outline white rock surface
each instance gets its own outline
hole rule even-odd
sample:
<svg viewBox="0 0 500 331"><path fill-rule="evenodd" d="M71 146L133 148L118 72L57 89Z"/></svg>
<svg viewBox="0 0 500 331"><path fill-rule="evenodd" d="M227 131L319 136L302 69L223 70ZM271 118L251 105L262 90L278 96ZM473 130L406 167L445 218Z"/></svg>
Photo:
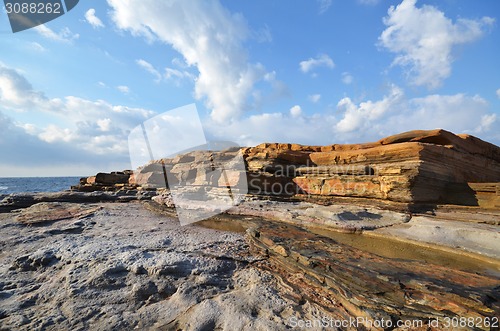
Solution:
<svg viewBox="0 0 500 331"><path fill-rule="evenodd" d="M247 245L240 234L217 231L193 226L180 227L177 221L151 213L139 203L115 204L96 204L102 208L94 214L82 218L47 222L29 226L15 221L16 214L8 213L0 214L0 330L7 330L157 330L214 330L284 330L292 317L303 319L321 318L329 315L319 307L309 303L297 303L272 274L251 267L256 258L248 253Z"/></svg>

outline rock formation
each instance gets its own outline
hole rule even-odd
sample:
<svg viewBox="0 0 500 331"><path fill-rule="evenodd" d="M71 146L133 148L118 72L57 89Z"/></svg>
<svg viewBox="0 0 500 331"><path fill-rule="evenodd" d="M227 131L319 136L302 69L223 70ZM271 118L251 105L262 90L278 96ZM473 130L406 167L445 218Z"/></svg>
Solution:
<svg viewBox="0 0 500 331"><path fill-rule="evenodd" d="M477 138L466 135L455 135L442 129L431 131L412 131L385 138L375 143L348 145L314 146L303 146L291 144L264 144L244 150L250 177L253 181L252 190L274 194L304 194L320 196L339 196L373 198L412 203L419 203L423 202L474 205L478 204L474 189L467 182L500 182L500 148ZM288 185L289 190L282 192L272 189L275 181ZM262 177L273 178L264 188Z"/></svg>
<svg viewBox="0 0 500 331"><path fill-rule="evenodd" d="M445 325L446 318L474 322L456 330L489 330L500 313L500 148L471 136L434 130L408 132L366 144L314 146L276 143L217 151L195 151L151 162L133 171L102 173L81 180L79 185L66 192L8 195L0 201L0 263L0 329L85 329L282 330L294 328L298 320L356 321L355 325L337 328L344 330L450 330ZM238 205L198 224L180 227L175 217L180 207L217 211L223 203L224 192L245 197ZM198 192L211 192L213 199L189 200ZM394 323L422 321L421 326L397 327ZM175 200L175 189L188 199ZM385 326L372 326L383 321Z"/></svg>
<svg viewBox="0 0 500 331"><path fill-rule="evenodd" d="M469 135L458 135L442 130L412 131L388 137L372 143L344 145L308 146L293 144L265 143L257 146L216 152L206 151L195 151L173 158L154 161L136 170L107 174L101 174L81 180L81 185L73 188L80 191L107 190L153 190L159 188L168 188L168 179L175 185L186 187L208 187L214 189L224 189L229 186L234 187L244 182L248 183L249 192L255 195L333 197L338 196L377 199L408 203L442 203L466 205L483 205L492 209L500 205L498 183L500 179L500 148ZM230 161L242 154L246 169L231 169ZM227 170L223 172L213 171L222 167Z"/></svg>

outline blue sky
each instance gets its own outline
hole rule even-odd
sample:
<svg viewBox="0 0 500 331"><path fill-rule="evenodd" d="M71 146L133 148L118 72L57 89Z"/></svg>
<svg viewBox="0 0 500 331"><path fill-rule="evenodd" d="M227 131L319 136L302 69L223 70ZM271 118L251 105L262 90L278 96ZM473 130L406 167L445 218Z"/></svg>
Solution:
<svg viewBox="0 0 500 331"><path fill-rule="evenodd" d="M385 136L408 130L442 128L458 133L467 133L500 145L500 33L499 26L500 2L496 0L414 0L394 1L372 0L232 1L82 0L71 12L42 26L12 34L5 11L0 14L0 176L90 175L96 172L130 168L127 138L131 130L149 118L174 108L196 103L206 135L211 140L229 140L244 146L277 141L310 144L352 143L378 140Z"/></svg>

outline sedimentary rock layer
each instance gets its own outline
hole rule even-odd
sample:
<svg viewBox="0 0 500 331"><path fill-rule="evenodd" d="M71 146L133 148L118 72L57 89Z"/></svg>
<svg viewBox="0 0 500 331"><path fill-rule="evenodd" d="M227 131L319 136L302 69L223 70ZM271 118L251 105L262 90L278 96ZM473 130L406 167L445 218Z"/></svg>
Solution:
<svg viewBox="0 0 500 331"><path fill-rule="evenodd" d="M84 191L103 190L125 190L136 189L151 190L173 186L177 189L197 187L243 191L258 195L291 196L303 195L322 197L344 196L386 200L410 203L444 203L466 205L483 205L487 208L497 208L498 189L493 197L490 189L500 181L500 148L470 135L458 135L442 130L412 131L385 138L376 142L360 144L317 146L305 146L296 144L270 143L240 149L234 148L222 151L196 151L151 162L133 172L129 171L109 174L100 174L84 179L75 189ZM238 168L238 159L243 165ZM488 187L479 183L490 183Z"/></svg>

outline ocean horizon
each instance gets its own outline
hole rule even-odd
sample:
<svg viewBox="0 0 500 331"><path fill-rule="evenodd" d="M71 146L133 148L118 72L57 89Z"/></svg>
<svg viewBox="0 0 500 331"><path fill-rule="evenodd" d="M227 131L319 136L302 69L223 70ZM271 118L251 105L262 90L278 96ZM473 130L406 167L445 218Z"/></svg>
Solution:
<svg viewBox="0 0 500 331"><path fill-rule="evenodd" d="M67 176L65 177L0 177L0 195L6 195L14 193L27 193L50 192L55 192L69 190L71 186L79 184L79 179L84 176Z"/></svg>

